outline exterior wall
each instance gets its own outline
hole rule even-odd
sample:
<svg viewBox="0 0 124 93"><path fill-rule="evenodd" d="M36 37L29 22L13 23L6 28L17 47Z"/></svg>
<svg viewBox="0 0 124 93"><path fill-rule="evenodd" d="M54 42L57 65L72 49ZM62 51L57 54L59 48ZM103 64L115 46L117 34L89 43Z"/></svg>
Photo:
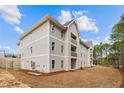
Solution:
<svg viewBox="0 0 124 93"><path fill-rule="evenodd" d="M90 50L85 47L83 46L85 45L80 44L80 50L79 54L80 54L79 58L80 62L79 60L80 64L80 66L83 67L88 67L89 66L89 62L91 62L87 59L89 59L89 52L88 54L89 51Z"/></svg>
<svg viewBox="0 0 124 93"><path fill-rule="evenodd" d="M49 56L47 55L42 55L44 56L34 57L29 58L25 59L22 59L21 63L22 61L22 69L32 70L31 65L31 61L34 62L35 62L36 66L35 64L35 69L38 71L46 73L50 72L49 71L49 66L48 62Z"/></svg>
<svg viewBox="0 0 124 93"><path fill-rule="evenodd" d="M93 45L90 46L90 52L89 50L90 54L90 65L93 66Z"/></svg>
<svg viewBox="0 0 124 93"><path fill-rule="evenodd" d="M50 48L50 54L56 55L65 56L65 52L67 52L65 50L66 46L65 45L65 41L61 41L63 40L60 41L59 39L53 38L55 37L50 37L50 44L49 42ZM55 49L53 51L52 48L52 42L55 42ZM61 46L63 46L63 54L61 51Z"/></svg>
<svg viewBox="0 0 124 93"><path fill-rule="evenodd" d="M69 47L68 47L70 51L68 51L68 53L69 55L67 56L71 56L71 44L77 47L76 53L77 52L78 54L78 50L79 40L79 36L77 30L75 26L75 24L72 24L68 29L68 31L67 31L69 34L68 39ZM76 39L77 45L75 45L75 44L71 42L71 33L72 33L78 38Z"/></svg>
<svg viewBox="0 0 124 93"><path fill-rule="evenodd" d="M75 69L79 69L81 67L78 66L79 62L79 47L78 49L79 45L79 38L78 29L76 27L75 23L74 23L70 25L67 31L68 33L68 57L69 55L68 60L68 66L69 64L68 68L70 71L71 67L71 61L72 57L74 59L76 59L76 65ZM75 57L71 56L71 45L75 46L76 48L77 57ZM77 38L76 39L77 45L71 42L72 37L71 39L71 33L73 33Z"/></svg>
<svg viewBox="0 0 124 93"><path fill-rule="evenodd" d="M67 30L63 31L64 33L64 35L62 39L61 34L62 30L57 26L50 21L47 21L39 27L34 31L28 35L23 39L20 42L20 47L19 45L21 56L21 68L23 69L32 70L31 63L31 62L35 62L35 69L38 71L46 73L60 71L66 70L67 71L72 69L71 66L71 59L76 59L76 64L74 69L78 69L82 67L89 67L90 65L90 50L85 47L83 46L85 45L81 45L80 42L78 30L75 24L76 23L73 23L69 26ZM76 47L76 51L74 52L78 55L74 57L71 54L71 47L72 45ZM72 32L76 37L76 43L78 44L74 44L72 41L71 34ZM53 69L52 66L52 60L55 60L55 66ZM52 48L52 42L56 43L55 44L55 47L53 51ZM61 51L61 46L63 46L63 54ZM53 24L55 27L54 31L52 30ZM61 67L61 61L63 61L63 67ZM32 54L30 49L32 46ZM82 57L81 55L82 53Z"/></svg>
<svg viewBox="0 0 124 93"><path fill-rule="evenodd" d="M85 67L90 67L90 50L88 48L86 51L86 54L87 52L86 56L87 60L86 58L86 63Z"/></svg>
<svg viewBox="0 0 124 93"><path fill-rule="evenodd" d="M50 72L62 71L65 70L65 65L66 67L65 63L66 63L65 57L59 56L52 56L54 55L50 56ZM52 68L52 60L55 60L55 68ZM63 67L61 67L61 61L63 61Z"/></svg>
<svg viewBox="0 0 124 93"><path fill-rule="evenodd" d="M85 67L85 63L84 59L85 61L84 56L84 49L85 49L83 45L80 44L80 49L79 53L80 57L79 55L80 59L79 60L81 67Z"/></svg>
<svg viewBox="0 0 124 93"><path fill-rule="evenodd" d="M83 60L80 60L84 63L82 63L82 67L89 67L93 65L93 50L91 46L90 45L90 49L89 47L88 49L84 47L81 45L83 49L81 49L82 55L81 59ZM92 51L89 50L92 49Z"/></svg>
<svg viewBox="0 0 124 93"><path fill-rule="evenodd" d="M66 61L65 58L66 60L65 56L66 50L65 52L66 46L65 42L66 38L65 36L66 34L65 33L67 32L63 31L63 39L61 36L61 32L62 30L57 27L57 26L53 24L51 22L50 27L50 36L49 43L50 49L49 47L50 55L50 59L49 63L50 61L49 65L50 63L49 69L50 67L50 72L61 71L65 69L65 65ZM53 70L52 67L52 60L55 60L55 67ZM52 42L56 43L55 44L55 47L53 51L52 48ZM63 60L63 68L61 68L61 60ZM55 26L54 32L52 29L53 25ZM61 52L61 46L63 46L63 52Z"/></svg>
<svg viewBox="0 0 124 93"><path fill-rule="evenodd" d="M21 56L21 68L24 69L32 70L31 65L31 61L34 62L35 62L36 69L35 67L35 69L42 72L49 72L49 61L48 63L49 57L49 42L48 44L49 40L49 21L48 21L42 25L38 28L23 39L20 42L20 47L19 45ZM32 52L31 54L31 49L30 49L32 46Z"/></svg>

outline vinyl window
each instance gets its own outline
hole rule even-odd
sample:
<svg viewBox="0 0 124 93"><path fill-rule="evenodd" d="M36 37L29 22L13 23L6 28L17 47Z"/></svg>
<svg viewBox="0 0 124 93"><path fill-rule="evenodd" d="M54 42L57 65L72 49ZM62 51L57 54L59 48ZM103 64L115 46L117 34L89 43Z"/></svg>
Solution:
<svg viewBox="0 0 124 93"><path fill-rule="evenodd" d="M61 60L61 68L63 68L63 60Z"/></svg>
<svg viewBox="0 0 124 93"><path fill-rule="evenodd" d="M32 52L32 47L30 47L30 52L32 55L33 50Z"/></svg>
<svg viewBox="0 0 124 93"><path fill-rule="evenodd" d="M56 68L55 67L55 60L52 60L52 69Z"/></svg>
<svg viewBox="0 0 124 93"><path fill-rule="evenodd" d="M55 48L55 42L52 42L52 52Z"/></svg>
<svg viewBox="0 0 124 93"><path fill-rule="evenodd" d="M63 53L63 50L64 48L62 44L61 49L61 53Z"/></svg>

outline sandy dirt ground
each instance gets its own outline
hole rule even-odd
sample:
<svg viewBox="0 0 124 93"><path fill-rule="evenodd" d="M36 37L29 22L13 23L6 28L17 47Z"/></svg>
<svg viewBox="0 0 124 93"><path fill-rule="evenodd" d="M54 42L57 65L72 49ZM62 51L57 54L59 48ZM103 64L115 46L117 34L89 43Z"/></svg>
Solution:
<svg viewBox="0 0 124 93"><path fill-rule="evenodd" d="M6 71L7 70L0 69L0 87L5 88L3 87L12 88L10 87L14 88L18 87L19 88L26 88L30 86L28 86L25 84L24 84L16 79L13 75Z"/></svg>
<svg viewBox="0 0 124 93"><path fill-rule="evenodd" d="M101 88L99 87L106 88L114 88L123 87L122 85L123 81L123 77L119 70L109 67L94 66L96 67L89 68L85 68L81 70L77 70L69 72L63 72L48 74L43 74L40 76L35 76L28 74L27 75L28 71L17 70L13 70L9 69L6 73L4 69L0 69L0 87L24 87L41 88L60 88L73 88L71 87L78 88Z"/></svg>

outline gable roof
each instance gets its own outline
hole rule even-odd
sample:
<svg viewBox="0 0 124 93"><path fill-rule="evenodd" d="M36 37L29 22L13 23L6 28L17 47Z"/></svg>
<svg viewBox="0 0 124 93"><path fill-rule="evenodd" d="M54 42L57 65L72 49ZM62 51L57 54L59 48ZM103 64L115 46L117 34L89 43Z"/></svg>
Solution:
<svg viewBox="0 0 124 93"><path fill-rule="evenodd" d="M81 44L87 48L89 48L89 47L85 42L80 39L80 44Z"/></svg>
<svg viewBox="0 0 124 93"><path fill-rule="evenodd" d="M64 24L63 25L67 27L68 27L73 23L75 23L76 27L78 31L79 36L80 34L79 29L75 20L73 20L75 19L71 20L67 22ZM78 40L80 40L80 44L81 44L87 48L89 48L89 45L80 39Z"/></svg>
<svg viewBox="0 0 124 93"><path fill-rule="evenodd" d="M85 42L86 45L90 47L93 45L92 41L89 41Z"/></svg>
<svg viewBox="0 0 124 93"><path fill-rule="evenodd" d="M78 31L79 36L80 34L79 29L77 24L75 20L73 19L69 21L64 24L63 25L67 27L68 27L73 23L75 23L76 27ZM84 47L89 48L90 47L89 44L86 43L80 39L79 38L80 42L79 40L80 44L82 44Z"/></svg>
<svg viewBox="0 0 124 93"><path fill-rule="evenodd" d="M31 27L28 31L21 35L21 38L20 36L18 43L17 41L17 45L19 45L20 41L21 40L29 34L34 31L36 30L34 29L36 29L44 23L49 20L59 27L60 29L64 30L68 28L68 26L69 28L71 24L75 23L76 27L78 31L79 37L80 35L80 34L78 26L75 20L73 19L69 21L62 25L61 23L60 23L55 19L49 15L46 16L41 19L41 20ZM87 49L88 48L90 47L88 42L83 42L80 38L79 41L80 39L80 44L84 45Z"/></svg>
<svg viewBox="0 0 124 93"><path fill-rule="evenodd" d="M77 32L78 30L78 34L80 37L80 32L76 21L77 20L73 19L69 21L62 25L64 25L64 26L69 28L72 23L73 25L73 22L76 26Z"/></svg>
<svg viewBox="0 0 124 93"><path fill-rule="evenodd" d="M67 28L65 27L61 24L55 19L49 15L46 16L41 19L41 20L31 27L28 31L21 35L21 37L19 39L21 40L26 36L32 32L36 30L34 29L36 29L48 20L52 21L52 22L58 26L59 28L63 30Z"/></svg>

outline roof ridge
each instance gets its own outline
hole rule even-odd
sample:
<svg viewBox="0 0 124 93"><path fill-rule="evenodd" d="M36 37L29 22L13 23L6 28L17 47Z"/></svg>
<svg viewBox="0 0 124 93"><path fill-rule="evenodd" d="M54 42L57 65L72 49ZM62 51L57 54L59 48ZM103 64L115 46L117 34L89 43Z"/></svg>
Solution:
<svg viewBox="0 0 124 93"><path fill-rule="evenodd" d="M62 25L67 26L74 21L75 21L75 19L71 19L73 20L68 21Z"/></svg>

